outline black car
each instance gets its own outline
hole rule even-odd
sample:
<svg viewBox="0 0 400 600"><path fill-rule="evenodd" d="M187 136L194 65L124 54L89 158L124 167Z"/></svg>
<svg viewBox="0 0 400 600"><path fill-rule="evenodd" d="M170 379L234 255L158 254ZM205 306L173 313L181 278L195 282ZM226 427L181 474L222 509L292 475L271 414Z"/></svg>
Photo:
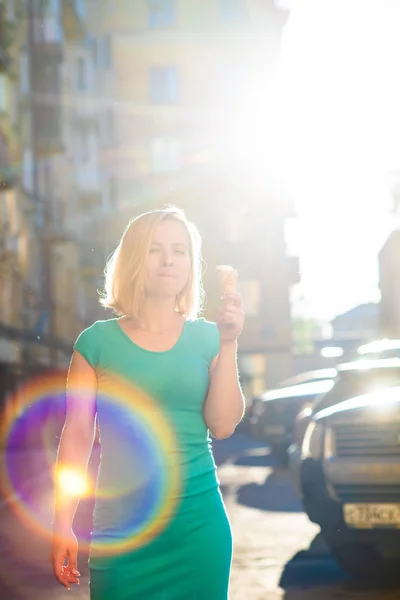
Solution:
<svg viewBox="0 0 400 600"><path fill-rule="evenodd" d="M338 364L337 369L337 374L331 387L327 392L319 396L311 405L301 409L295 418L292 443L289 449L289 461L292 465L295 481L298 482L298 474L295 473L300 456L303 439L306 429L314 414L319 411L337 404L350 397L372 392L376 389L382 389L398 384L398 374L400 370L400 358L382 358L382 352L376 359L371 351L366 358L359 358L352 362Z"/></svg>
<svg viewBox="0 0 400 600"><path fill-rule="evenodd" d="M293 431L296 415L307 406L311 406L317 398L332 388L334 379L332 378L318 379L267 391L253 399L251 415L249 419L249 425L250 433L257 439L263 440L270 445L272 453L280 463L287 463L287 450L293 439ZM329 373L333 375L337 372L333 370Z"/></svg>
<svg viewBox="0 0 400 600"><path fill-rule="evenodd" d="M345 398L342 402L315 412L307 428L302 445L300 465L300 485L303 504L309 519L319 525L324 538L341 565L352 575L365 581L380 584L400 582L400 573L398 567L400 559L400 367L389 376L394 387L381 387L387 379L382 370L374 392ZM371 371L368 377L370 384L374 375Z"/></svg>

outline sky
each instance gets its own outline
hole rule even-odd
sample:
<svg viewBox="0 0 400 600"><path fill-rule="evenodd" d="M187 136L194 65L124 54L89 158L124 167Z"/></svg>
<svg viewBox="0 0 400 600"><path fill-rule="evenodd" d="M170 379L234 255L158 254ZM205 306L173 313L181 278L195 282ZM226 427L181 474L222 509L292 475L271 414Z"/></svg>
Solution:
<svg viewBox="0 0 400 600"><path fill-rule="evenodd" d="M279 134L277 138L287 189L295 204L298 218L288 224L287 237L289 252L300 257L302 282L293 289L293 312L328 319L361 303L379 300L377 255L395 223L390 211L392 203L392 189L400 170L400 51L400 1L394 0L291 0L292 10L283 36L278 99L280 108ZM280 5L288 4L288 0L279 0Z"/></svg>

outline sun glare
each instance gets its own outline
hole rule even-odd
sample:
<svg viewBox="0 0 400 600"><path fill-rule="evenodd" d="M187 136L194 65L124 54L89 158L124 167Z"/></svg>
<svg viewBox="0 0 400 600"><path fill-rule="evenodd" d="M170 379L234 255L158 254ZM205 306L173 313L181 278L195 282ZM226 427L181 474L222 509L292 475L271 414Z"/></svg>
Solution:
<svg viewBox="0 0 400 600"><path fill-rule="evenodd" d="M61 468L57 475L57 479L58 485L61 491L67 495L75 497L81 497L87 495L89 490L86 475L74 469L70 468Z"/></svg>
<svg viewBox="0 0 400 600"><path fill-rule="evenodd" d="M393 201L387 173L398 168L398 140L400 136L400 87L397 82L398 58L400 54L400 3L394 0L298 0L293 7L283 38L280 77L280 137L276 141L286 180L298 214L295 231L291 232L293 248L289 252L301 256L301 280L297 295L308 297L307 313L329 318L360 303L360 297L379 302L377 255L394 224L390 211Z"/></svg>

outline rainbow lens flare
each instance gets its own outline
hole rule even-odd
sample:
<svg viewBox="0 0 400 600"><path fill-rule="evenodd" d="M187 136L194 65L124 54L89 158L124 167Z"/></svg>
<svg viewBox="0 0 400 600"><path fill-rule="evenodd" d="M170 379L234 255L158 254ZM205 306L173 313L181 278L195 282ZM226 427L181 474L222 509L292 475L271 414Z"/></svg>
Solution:
<svg viewBox="0 0 400 600"><path fill-rule="evenodd" d="M179 463L179 450L174 432L167 415L157 403L145 393L128 382L116 376L100 377L97 393L97 414L101 435L101 464L98 472L89 466L88 475L77 472L73 465L63 464L56 474L55 464L58 445L65 417L65 372L39 377L29 382L8 398L0 427L0 442L5 450L1 455L0 474L4 495L13 497L12 508L24 524L42 536L51 540L55 481L66 495L84 495L83 505L95 493L96 506L91 550L107 554L118 554L136 549L150 542L167 526L174 514L180 494L182 476ZM83 380L74 383L74 390L69 391L75 402L84 402L88 391ZM77 533L82 551L90 544ZM100 446L95 444L92 460L96 463L95 456ZM76 430L76 443L79 443L79 421Z"/></svg>

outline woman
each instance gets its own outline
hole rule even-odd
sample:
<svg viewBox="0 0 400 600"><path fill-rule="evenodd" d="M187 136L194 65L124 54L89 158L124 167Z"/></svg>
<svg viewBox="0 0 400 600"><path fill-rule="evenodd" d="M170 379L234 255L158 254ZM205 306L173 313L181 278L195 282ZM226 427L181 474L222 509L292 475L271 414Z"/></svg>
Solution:
<svg viewBox="0 0 400 600"><path fill-rule="evenodd" d="M85 473L92 448L97 417L100 430L102 454L97 484L90 561L90 588L92 600L223 600L227 599L232 546L231 531L219 489L208 431L218 440L230 436L243 415L244 403L237 372L237 340L245 323L241 299L237 293L224 297L216 325L197 317L202 301L200 238L196 229L177 208L169 208L143 214L130 222L106 268L105 291L101 304L114 310L118 318L98 322L82 332L75 344L67 383L67 413L59 449L57 467L58 475L65 468ZM78 503L78 497L65 493L59 483L56 492L54 531L51 559L56 577L66 587L79 582L77 567L77 541L72 530L73 517Z"/></svg>

